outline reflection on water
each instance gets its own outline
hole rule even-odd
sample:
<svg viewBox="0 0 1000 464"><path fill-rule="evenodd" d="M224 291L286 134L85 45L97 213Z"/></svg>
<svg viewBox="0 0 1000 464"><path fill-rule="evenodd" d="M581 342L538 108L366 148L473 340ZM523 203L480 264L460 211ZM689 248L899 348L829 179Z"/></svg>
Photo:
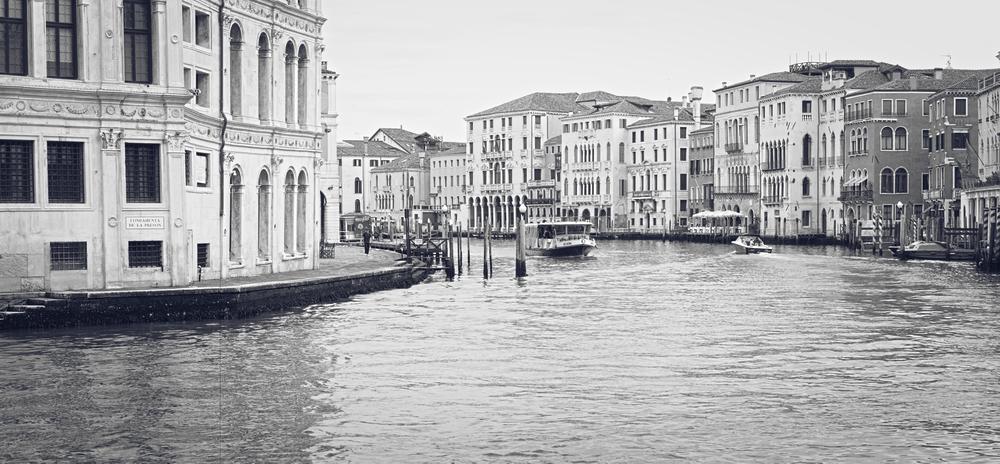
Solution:
<svg viewBox="0 0 1000 464"><path fill-rule="evenodd" d="M642 242L603 242L592 259L530 259L528 279L512 280L512 251L503 243L494 251L496 279L433 280L426 284L252 320L0 334L0 422L0 460L151 461L340 461L363 462L520 461L526 462L691 461L995 460L1000 457L1000 348L997 279L976 274L967 263L902 262L845 255L834 249L777 248L775 255L744 256L718 245ZM473 260L472 277L481 275L481 261Z"/></svg>

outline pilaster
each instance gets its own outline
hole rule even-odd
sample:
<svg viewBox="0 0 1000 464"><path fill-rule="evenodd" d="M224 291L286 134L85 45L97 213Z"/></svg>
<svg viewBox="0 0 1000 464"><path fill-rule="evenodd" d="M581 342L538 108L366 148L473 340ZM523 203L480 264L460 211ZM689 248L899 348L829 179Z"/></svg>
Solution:
<svg viewBox="0 0 1000 464"><path fill-rule="evenodd" d="M101 206L103 225L103 240L104 252L102 288L111 288L120 286L123 279L123 273L125 265L124 244L121 233L122 223L122 209L124 169L122 153L124 133L121 128L103 128L100 133L101 139L101 153L100 162L103 179L101 183Z"/></svg>

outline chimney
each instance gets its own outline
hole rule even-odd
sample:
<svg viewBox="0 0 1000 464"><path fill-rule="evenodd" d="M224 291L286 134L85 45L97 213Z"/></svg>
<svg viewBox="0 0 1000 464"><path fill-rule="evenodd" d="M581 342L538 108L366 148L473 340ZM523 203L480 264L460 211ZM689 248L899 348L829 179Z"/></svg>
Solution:
<svg viewBox="0 0 1000 464"><path fill-rule="evenodd" d="M909 79L909 89L912 90L917 90L917 80L915 76L910 76Z"/></svg>
<svg viewBox="0 0 1000 464"><path fill-rule="evenodd" d="M697 130L701 128L701 99L699 98L693 100L693 107L692 114L694 121L694 129Z"/></svg>
<svg viewBox="0 0 1000 464"><path fill-rule="evenodd" d="M754 74L750 74L749 76L749 80L750 78L751 80L756 78L756 75Z"/></svg>
<svg viewBox="0 0 1000 464"><path fill-rule="evenodd" d="M672 97L668 96L666 101L669 102L673 101L672 100Z"/></svg>
<svg viewBox="0 0 1000 464"><path fill-rule="evenodd" d="M699 86L692 86L689 94L689 98L692 102L701 100L703 96L703 87Z"/></svg>
<svg viewBox="0 0 1000 464"><path fill-rule="evenodd" d="M896 70L892 72L892 75L891 80L894 81L901 79L902 75L902 72L898 70Z"/></svg>
<svg viewBox="0 0 1000 464"><path fill-rule="evenodd" d="M727 82L725 81L722 82L722 87L726 87L727 86Z"/></svg>
<svg viewBox="0 0 1000 464"><path fill-rule="evenodd" d="M941 68L935 68L934 71L934 79L939 80L943 79L943 69Z"/></svg>
<svg viewBox="0 0 1000 464"><path fill-rule="evenodd" d="M677 120L679 116L679 107L674 106L676 107L673 108L673 114L674 120Z"/></svg>
<svg viewBox="0 0 1000 464"><path fill-rule="evenodd" d="M682 96L682 104L686 107L688 107L689 106L687 101L688 97L686 96Z"/></svg>

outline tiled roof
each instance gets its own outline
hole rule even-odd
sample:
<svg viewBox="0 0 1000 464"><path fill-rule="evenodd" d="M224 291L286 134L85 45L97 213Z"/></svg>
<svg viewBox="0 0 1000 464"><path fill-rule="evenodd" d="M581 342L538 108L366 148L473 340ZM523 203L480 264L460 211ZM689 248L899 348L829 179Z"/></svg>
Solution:
<svg viewBox="0 0 1000 464"><path fill-rule="evenodd" d="M789 94L818 93L822 90L822 77L810 77L806 80L797 84L792 85L768 95L761 97L761 100L767 100Z"/></svg>
<svg viewBox="0 0 1000 464"><path fill-rule="evenodd" d="M557 136L551 138L545 141L545 145L560 145L561 143L561 139L562 139L561 135L557 135Z"/></svg>
<svg viewBox="0 0 1000 464"><path fill-rule="evenodd" d="M934 91L938 91L946 89L960 82L973 77L979 77L988 75L996 71L994 70L967 70L945 69L940 71L942 72L942 78L938 79L934 78L934 70L915 70L904 73L903 78L887 82L874 88L876 90L893 90Z"/></svg>
<svg viewBox="0 0 1000 464"><path fill-rule="evenodd" d="M396 159L390 162L371 169L370 172L376 173L379 172L387 172L405 169L410 169L421 168L421 156L418 154L407 154ZM425 162L423 168L427 168L429 164Z"/></svg>
<svg viewBox="0 0 1000 464"><path fill-rule="evenodd" d="M580 95L576 93L554 93L536 92L471 115L467 117L472 118L496 114L509 113L528 111L548 111L560 113L569 113L586 108L576 103L576 99Z"/></svg>
<svg viewBox="0 0 1000 464"><path fill-rule="evenodd" d="M621 113L633 115L663 115L672 114L673 108L684 106L682 102L650 100L639 97L620 97L612 104L589 108L572 114L571 117L593 116L614 113Z"/></svg>
<svg viewBox="0 0 1000 464"><path fill-rule="evenodd" d="M670 122L693 122L694 120L690 109L686 108L680 108L676 117L672 113L664 115L660 115L653 117L637 121L627 126L630 130L632 128L645 127Z"/></svg>
<svg viewBox="0 0 1000 464"><path fill-rule="evenodd" d="M714 90L717 91L740 86L754 82L762 82L766 81L771 82L802 82L810 77L801 74L785 71L780 71L758 76L744 81L726 85Z"/></svg>
<svg viewBox="0 0 1000 464"><path fill-rule="evenodd" d="M833 67L880 67L888 64L886 63L872 60L862 59L845 59L843 60L834 60L817 67L817 69L825 69Z"/></svg>
<svg viewBox="0 0 1000 464"><path fill-rule="evenodd" d="M605 102L610 102L619 100L621 97L615 95L605 91L593 91L580 94L575 101L578 102L590 101Z"/></svg>
<svg viewBox="0 0 1000 464"><path fill-rule="evenodd" d="M888 80L884 73L879 70L872 70L859 74L845 82L844 87L848 89L869 89L887 82Z"/></svg>
<svg viewBox="0 0 1000 464"><path fill-rule="evenodd" d="M703 128L696 130L690 132L691 135L699 135L707 133L712 133L714 129L711 125L710 125Z"/></svg>
<svg viewBox="0 0 1000 464"><path fill-rule="evenodd" d="M408 154L384 142L378 141L367 141L367 156L380 157L397 157ZM345 140L338 144L337 152L338 156L363 156L365 153L365 140Z"/></svg>
<svg viewBox="0 0 1000 464"><path fill-rule="evenodd" d="M399 144L405 146L409 143L413 143L414 140L419 134L400 128L379 128L376 132L380 131L384 133Z"/></svg>
<svg viewBox="0 0 1000 464"><path fill-rule="evenodd" d="M464 144L461 145L449 147L441 150L432 152L428 152L428 156L436 157L439 156L449 156L466 155L466 149Z"/></svg>

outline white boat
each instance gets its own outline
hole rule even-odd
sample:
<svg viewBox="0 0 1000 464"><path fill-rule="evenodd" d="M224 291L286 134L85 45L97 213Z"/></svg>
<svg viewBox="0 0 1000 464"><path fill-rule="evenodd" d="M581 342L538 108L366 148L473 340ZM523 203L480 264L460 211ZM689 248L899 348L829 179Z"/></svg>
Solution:
<svg viewBox="0 0 1000 464"><path fill-rule="evenodd" d="M765 245L763 241L759 236L753 235L740 235L731 243L736 246L738 253L747 254L768 253L772 253L773 251L772 247Z"/></svg>
<svg viewBox="0 0 1000 464"><path fill-rule="evenodd" d="M587 256L596 246L596 242L591 236L592 223L587 222L554 222L550 223L539 223L525 224L525 250L528 255L537 256L575 256L580 257Z"/></svg>

